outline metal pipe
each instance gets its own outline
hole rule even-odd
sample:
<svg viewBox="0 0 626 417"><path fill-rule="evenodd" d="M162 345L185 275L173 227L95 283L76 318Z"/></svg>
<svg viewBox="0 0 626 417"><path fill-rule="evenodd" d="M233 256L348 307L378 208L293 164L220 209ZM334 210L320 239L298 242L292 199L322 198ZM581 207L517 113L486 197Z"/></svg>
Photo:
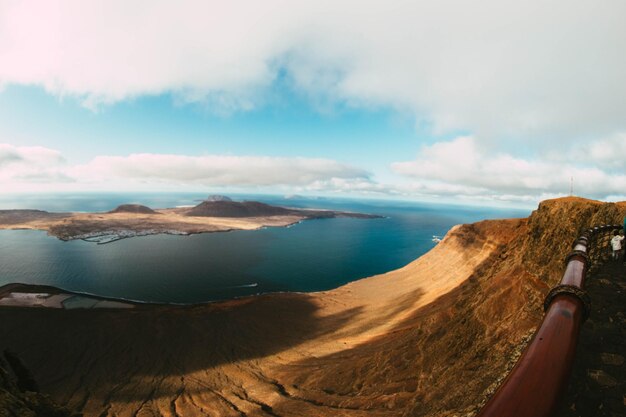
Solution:
<svg viewBox="0 0 626 417"><path fill-rule="evenodd" d="M497 392L480 412L479 417L503 417L508 416L549 417L557 411L560 399L567 385L575 352L582 315L582 303L573 297L559 296L554 301L546 313L544 321L526 350Z"/></svg>

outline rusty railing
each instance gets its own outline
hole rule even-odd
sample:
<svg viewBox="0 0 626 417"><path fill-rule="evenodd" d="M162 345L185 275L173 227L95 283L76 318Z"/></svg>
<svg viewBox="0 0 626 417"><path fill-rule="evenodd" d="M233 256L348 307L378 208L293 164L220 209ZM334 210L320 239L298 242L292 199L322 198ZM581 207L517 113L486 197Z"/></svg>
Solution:
<svg viewBox="0 0 626 417"><path fill-rule="evenodd" d="M545 315L543 321L529 344L505 380L479 413L477 417L546 417L554 415L559 409L561 399L566 391L576 348L580 327L588 315L590 303L584 288L585 278L588 270L597 268L609 259L611 255L609 244L613 231L622 229L622 225L604 225L589 229L575 241L573 251L566 257L566 269L559 285L555 286L547 295L544 304Z"/></svg>

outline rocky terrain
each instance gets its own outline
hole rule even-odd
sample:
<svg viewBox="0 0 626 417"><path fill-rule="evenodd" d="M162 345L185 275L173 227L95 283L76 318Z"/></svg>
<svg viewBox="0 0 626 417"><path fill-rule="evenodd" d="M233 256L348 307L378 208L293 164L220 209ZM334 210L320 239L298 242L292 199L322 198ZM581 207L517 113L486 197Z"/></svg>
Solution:
<svg viewBox="0 0 626 417"><path fill-rule="evenodd" d="M138 204L123 204L108 212L102 213L51 213L40 210L0 210L0 229L32 229L45 230L50 234L63 240L82 239L99 243L107 243L125 238L158 234L191 234L237 230L251 230L266 227L276 227L287 226L304 220L339 217L348 217L366 219L380 218L381 216L366 214L325 210L312 210L285 208L252 201L236 202L222 196L214 196L191 208L152 209Z"/></svg>
<svg viewBox="0 0 626 417"><path fill-rule="evenodd" d="M0 308L0 349L9 349L19 356L43 392L49 393L56 401L88 416L198 416L445 416L472 415L508 372L542 317L543 296L563 273L563 260L581 231L595 224L622 222L626 205L602 203L575 198L544 201L528 219L488 221L454 227L433 250L403 268L345 285L334 290L316 293L275 294L196 306L146 306L129 310L56 310L17 308Z"/></svg>

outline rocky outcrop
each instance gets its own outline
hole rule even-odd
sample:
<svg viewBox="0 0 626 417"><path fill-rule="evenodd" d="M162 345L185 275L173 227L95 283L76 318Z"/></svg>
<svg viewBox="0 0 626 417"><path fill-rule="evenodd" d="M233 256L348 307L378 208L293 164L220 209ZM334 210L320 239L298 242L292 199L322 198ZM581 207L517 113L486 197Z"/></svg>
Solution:
<svg viewBox="0 0 626 417"><path fill-rule="evenodd" d="M567 197L558 199L542 201L537 209L530 215L528 222L528 233L520 250L523 254L522 263L527 270L531 271L539 279L551 286L557 285L563 271L563 259L572 249L572 243L587 229L594 226L605 224L622 224L626 213L626 202L614 203L607 203L574 197Z"/></svg>

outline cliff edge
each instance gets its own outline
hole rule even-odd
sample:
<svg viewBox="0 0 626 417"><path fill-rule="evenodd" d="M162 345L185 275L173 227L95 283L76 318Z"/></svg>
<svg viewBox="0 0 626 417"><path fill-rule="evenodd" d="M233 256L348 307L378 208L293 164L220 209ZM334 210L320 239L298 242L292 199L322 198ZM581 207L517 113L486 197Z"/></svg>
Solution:
<svg viewBox="0 0 626 417"><path fill-rule="evenodd" d="M127 311L87 310L0 309L0 348L18 352L40 386L57 401L89 416L169 415L174 416L437 416L472 415L507 373L541 319L543 296L562 274L563 260L581 231L595 224L622 222L626 206L572 198L543 201L528 219L495 220L454 227L433 250L401 269L351 283L331 291L267 295L198 306L148 306Z"/></svg>

